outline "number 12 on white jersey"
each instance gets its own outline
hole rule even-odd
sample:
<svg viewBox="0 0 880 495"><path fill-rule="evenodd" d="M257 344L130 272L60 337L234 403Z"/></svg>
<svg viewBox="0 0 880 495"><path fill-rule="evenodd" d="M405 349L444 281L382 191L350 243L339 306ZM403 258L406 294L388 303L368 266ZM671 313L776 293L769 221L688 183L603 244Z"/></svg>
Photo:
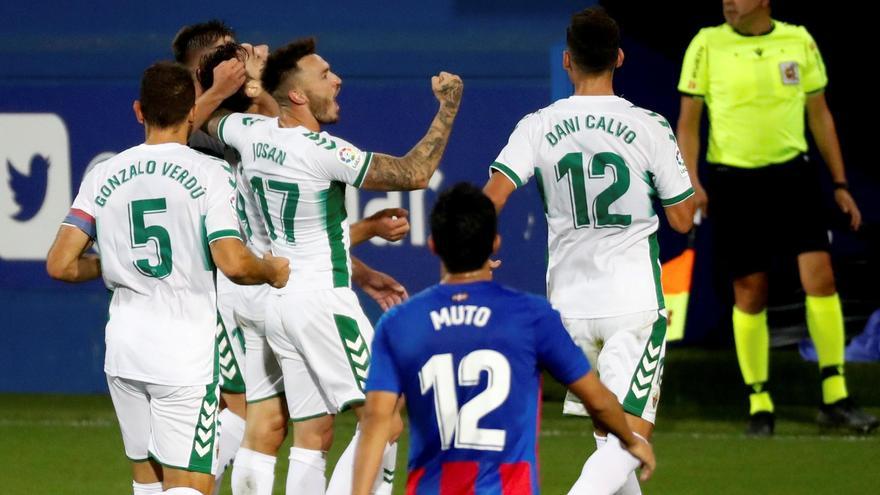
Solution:
<svg viewBox="0 0 880 495"><path fill-rule="evenodd" d="M479 420L503 404L509 395L511 380L510 366L505 356L497 351L482 349L467 354L460 362L458 367L457 380L459 386L475 386L479 384L481 372L486 371L488 375L487 388L467 402L459 409L456 390L456 376L453 367L453 355L449 353L433 355L425 364L419 372L421 391L423 395L427 393L433 388L435 408L442 449L447 450L452 446L454 437L454 447L480 450L499 451L503 450L506 442L506 432L501 429L490 429L477 427Z"/></svg>

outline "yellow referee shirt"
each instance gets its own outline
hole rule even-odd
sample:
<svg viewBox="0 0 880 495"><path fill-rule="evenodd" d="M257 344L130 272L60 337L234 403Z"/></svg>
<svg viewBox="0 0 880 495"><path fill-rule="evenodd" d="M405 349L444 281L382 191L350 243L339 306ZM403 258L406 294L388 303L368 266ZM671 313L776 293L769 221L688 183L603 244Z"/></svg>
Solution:
<svg viewBox="0 0 880 495"><path fill-rule="evenodd" d="M804 113L807 94L823 90L828 81L823 60L814 40L804 27L773 21L773 29L765 35L748 36L740 34L727 24L702 29L694 38L686 51L678 88L683 93L704 97L709 110L710 131L707 158L709 162L744 168L755 168L787 161L807 150Z"/></svg>

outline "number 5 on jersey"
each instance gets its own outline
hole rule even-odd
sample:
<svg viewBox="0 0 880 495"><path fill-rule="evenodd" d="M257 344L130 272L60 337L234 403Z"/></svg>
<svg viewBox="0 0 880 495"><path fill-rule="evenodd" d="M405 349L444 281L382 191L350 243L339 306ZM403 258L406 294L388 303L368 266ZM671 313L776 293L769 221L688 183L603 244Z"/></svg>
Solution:
<svg viewBox="0 0 880 495"><path fill-rule="evenodd" d="M151 264L149 259L143 258L135 260L133 264L140 273L148 277L164 278L171 274L173 265L171 243L168 231L160 225L154 225L146 226L145 215L152 213L166 213L166 198L154 198L132 201L129 205L129 217L132 248L146 248L150 240L155 241L157 260L157 264Z"/></svg>
<svg viewBox="0 0 880 495"><path fill-rule="evenodd" d="M456 386L456 375L453 366L453 355L449 353L432 356L419 371L421 393L426 395L433 387L436 417L440 435L442 450L448 450L454 444L454 448L496 451L503 451L506 441L506 432L501 429L478 428L478 421L503 404L510 392L511 374L510 366L505 356L494 350L481 349L467 354L459 363L457 377L457 386L475 386L479 384L481 372L486 371L488 375L487 388L467 402L459 410Z"/></svg>

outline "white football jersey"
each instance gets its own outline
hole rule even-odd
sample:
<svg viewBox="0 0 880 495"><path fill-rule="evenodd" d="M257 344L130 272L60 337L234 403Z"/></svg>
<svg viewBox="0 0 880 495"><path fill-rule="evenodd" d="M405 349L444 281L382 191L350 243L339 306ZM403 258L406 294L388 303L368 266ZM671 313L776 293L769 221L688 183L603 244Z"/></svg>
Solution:
<svg viewBox="0 0 880 495"><path fill-rule="evenodd" d="M106 284L113 292L106 331L105 371L110 375L162 385L192 386L212 383L215 376L215 334L217 319L214 268L209 243L222 238L240 238L234 203L234 181L227 163L175 143L155 145L143 144L127 150L99 164L85 177L65 223L79 228L96 240L101 249L101 269Z"/></svg>
<svg viewBox="0 0 880 495"><path fill-rule="evenodd" d="M222 141L239 152L244 176L260 209L273 254L290 259L291 282L279 292L350 287L351 272L349 227L344 202L346 183L359 188L370 165L372 154L361 150L349 143L325 132L315 133L303 127L280 128L278 119L258 115L230 114L221 120L218 127L218 135Z"/></svg>
<svg viewBox="0 0 880 495"><path fill-rule="evenodd" d="M524 117L515 129L489 171L503 173L519 188L535 175L543 201L548 224L549 259L547 272L548 298L565 318L598 318L664 308L656 234L659 222L652 206L652 197L659 196L662 206L670 206L686 199L693 194L688 174L669 123L659 114L637 107L618 96L572 96Z"/></svg>

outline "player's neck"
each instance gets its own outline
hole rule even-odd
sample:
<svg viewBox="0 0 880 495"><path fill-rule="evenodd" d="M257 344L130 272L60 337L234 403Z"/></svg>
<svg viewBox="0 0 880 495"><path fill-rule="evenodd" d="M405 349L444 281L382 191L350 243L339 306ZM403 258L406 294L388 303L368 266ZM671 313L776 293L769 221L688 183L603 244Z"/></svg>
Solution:
<svg viewBox="0 0 880 495"><path fill-rule="evenodd" d="M444 272L440 282L442 284L462 284L488 281L492 281L492 271L487 260L487 263L479 269L471 271L454 273L450 273L444 269Z"/></svg>
<svg viewBox="0 0 880 495"><path fill-rule="evenodd" d="M763 12L756 12L752 15L745 18L739 22L736 26L732 26L735 31L740 34L746 36L758 36L770 33L774 27L772 19L768 10L766 13L762 11Z"/></svg>
<svg viewBox="0 0 880 495"><path fill-rule="evenodd" d="M573 82L575 91L574 94L578 96L613 96L614 92L613 85L612 74L611 72L594 77L584 76Z"/></svg>
<svg viewBox="0 0 880 495"><path fill-rule="evenodd" d="M170 128L154 128L147 126L145 130L146 137L145 144L152 145L171 143L176 143L186 145L189 137L189 130L188 125L184 124L179 126Z"/></svg>
<svg viewBox="0 0 880 495"><path fill-rule="evenodd" d="M306 110L286 108L282 107L279 118L279 126L285 128L292 128L301 126L313 132L320 132L320 124L309 111Z"/></svg>

